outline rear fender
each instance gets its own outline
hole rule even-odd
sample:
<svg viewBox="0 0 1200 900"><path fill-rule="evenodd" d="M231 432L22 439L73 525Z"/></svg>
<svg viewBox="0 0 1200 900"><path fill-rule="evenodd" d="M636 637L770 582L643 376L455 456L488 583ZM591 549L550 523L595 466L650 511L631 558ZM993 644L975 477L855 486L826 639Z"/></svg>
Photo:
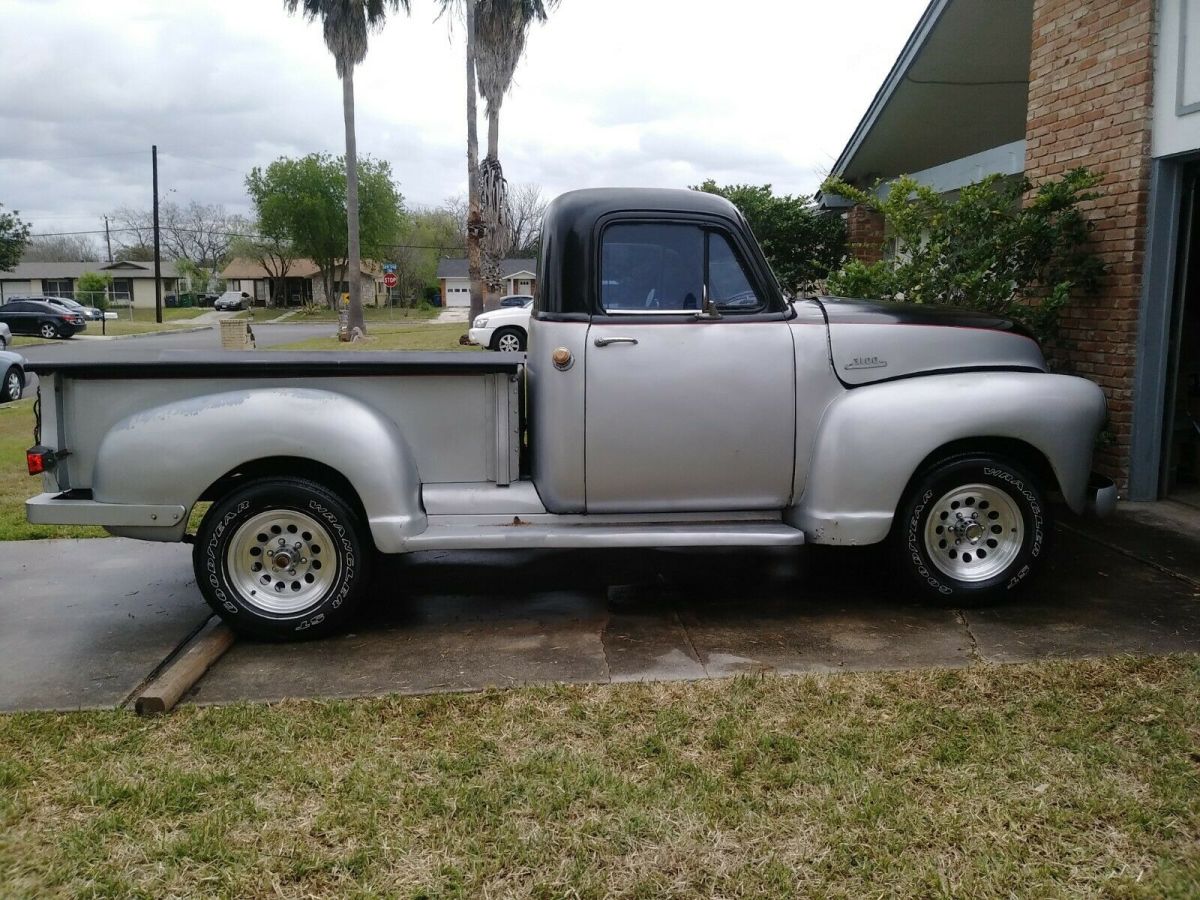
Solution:
<svg viewBox="0 0 1200 900"><path fill-rule="evenodd" d="M141 411L122 420L108 432L99 446L92 484L94 500L113 503L178 504L190 509L206 489L224 476L258 460L281 456L309 460L339 471L351 485L367 517L376 546L383 552L399 552L406 537L425 531L427 521L420 502L420 480L409 447L393 421L359 401L325 390L271 387L205 395ZM164 529L161 536L140 528L126 535L146 539L178 539L177 529Z"/></svg>
<svg viewBox="0 0 1200 900"><path fill-rule="evenodd" d="M861 387L845 392L829 405L817 432L816 447L804 494L784 519L805 532L807 542L830 544L870 544L885 539L905 490L920 465L940 448L963 440L986 446L989 439L1021 442L1045 456L1067 505L1075 512L1085 511L1094 442L1106 416L1106 403L1101 389L1090 381L1067 376L1019 372L975 372L918 377Z"/></svg>

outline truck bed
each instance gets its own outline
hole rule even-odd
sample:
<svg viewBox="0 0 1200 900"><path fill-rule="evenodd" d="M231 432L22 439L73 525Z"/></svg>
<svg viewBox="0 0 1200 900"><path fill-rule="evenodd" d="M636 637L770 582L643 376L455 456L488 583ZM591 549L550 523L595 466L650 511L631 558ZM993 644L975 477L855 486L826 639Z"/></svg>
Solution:
<svg viewBox="0 0 1200 900"><path fill-rule="evenodd" d="M241 351L136 350L122 353L121 359L66 359L26 363L26 369L43 377L57 373L80 379L140 379L163 378L266 377L278 378L307 377L482 374L493 373L517 374L524 362L525 354L476 353L452 351L404 351L382 352L338 351Z"/></svg>

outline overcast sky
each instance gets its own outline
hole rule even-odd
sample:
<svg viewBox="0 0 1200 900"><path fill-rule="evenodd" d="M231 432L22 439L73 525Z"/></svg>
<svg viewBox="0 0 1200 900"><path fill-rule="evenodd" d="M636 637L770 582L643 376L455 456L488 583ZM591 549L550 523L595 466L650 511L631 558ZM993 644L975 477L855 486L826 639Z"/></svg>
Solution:
<svg viewBox="0 0 1200 900"><path fill-rule="evenodd" d="M720 182L771 183L781 191L811 193L834 162L919 17L926 0L741 0L735 4L693 0L564 0L547 25L535 28L501 117L501 159L510 182L537 182L548 196L582 186L625 185L684 187L712 176ZM150 207L150 144L160 146L160 193L165 199L223 204L232 211L248 211L242 180L249 169L283 155L343 151L341 90L318 25L285 15L282 0L0 0L4 53L0 73L0 203L33 224L35 233L101 228L103 214L123 205ZM465 81L461 29L436 20L434 0L412 0L412 17L395 17L376 36L356 75L358 152L389 160L407 202L430 206L465 191Z"/></svg>

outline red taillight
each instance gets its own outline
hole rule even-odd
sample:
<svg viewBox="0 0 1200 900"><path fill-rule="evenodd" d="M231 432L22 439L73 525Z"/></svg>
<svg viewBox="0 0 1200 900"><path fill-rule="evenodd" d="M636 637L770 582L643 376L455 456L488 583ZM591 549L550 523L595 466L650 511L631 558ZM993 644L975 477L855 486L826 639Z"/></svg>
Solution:
<svg viewBox="0 0 1200 900"><path fill-rule="evenodd" d="M52 449L40 445L27 449L27 467L30 475L39 475L52 468L56 461L56 453Z"/></svg>

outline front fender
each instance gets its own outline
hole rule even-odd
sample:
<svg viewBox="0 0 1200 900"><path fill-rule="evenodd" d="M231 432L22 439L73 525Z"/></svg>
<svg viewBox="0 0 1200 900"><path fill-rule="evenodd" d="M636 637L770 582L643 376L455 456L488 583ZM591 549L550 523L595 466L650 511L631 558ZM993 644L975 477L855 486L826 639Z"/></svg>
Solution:
<svg viewBox="0 0 1200 900"><path fill-rule="evenodd" d="M293 457L319 462L343 474L356 491L365 510L376 546L383 552L399 552L406 537L425 531L427 521L420 502L420 480L409 447L394 422L357 400L325 390L271 387L203 395L141 411L122 419L104 437L98 449L92 484L94 500L112 503L179 504L189 509L209 486L229 472L254 461L274 457ZM141 532L128 536L149 537Z"/></svg>
<svg viewBox="0 0 1200 900"><path fill-rule="evenodd" d="M805 492L784 519L805 532L807 542L831 544L871 544L885 539L905 488L924 459L947 443L969 439L1005 438L1021 441L1040 451L1048 460L1067 504L1077 513L1085 510L1094 443L1106 415L1106 403L1101 388L1083 378L1027 372L979 372L924 376L857 388L844 393L829 405L819 427Z"/></svg>

